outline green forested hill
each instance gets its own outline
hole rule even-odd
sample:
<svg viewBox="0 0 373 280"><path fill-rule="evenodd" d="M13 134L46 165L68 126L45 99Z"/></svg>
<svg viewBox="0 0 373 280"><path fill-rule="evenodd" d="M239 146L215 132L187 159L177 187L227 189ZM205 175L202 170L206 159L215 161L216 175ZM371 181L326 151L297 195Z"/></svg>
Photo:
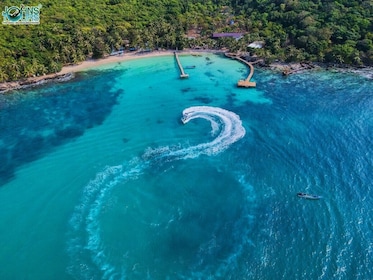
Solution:
<svg viewBox="0 0 373 280"><path fill-rule="evenodd" d="M128 49L134 47L147 49L162 48L179 48L201 46L212 48L228 47L232 50L247 50L247 43L257 40L265 41L265 48L253 51L269 60L274 59L289 61L313 61L343 63L357 65L373 65L373 4L371 0L338 0L332 1L310 0L220 0L215 1L197 0L41 0L34 2L34 0L14 1L7 0L1 2L0 8L3 12L6 6L34 5L42 4L39 25L0 25L0 81L14 80L30 76L59 71L62 65L83 61L88 57L100 57L120 48ZM246 36L238 41L226 37L215 41L211 39L212 32L244 32ZM195 39L188 39L187 34Z"/></svg>
<svg viewBox="0 0 373 280"><path fill-rule="evenodd" d="M358 65L365 64L373 65L373 0L338 0L334 1L328 0L246 0L244 1L231 1L235 6L235 12L246 16L250 15L253 29L265 38L271 52L284 59L293 60L315 60Z"/></svg>

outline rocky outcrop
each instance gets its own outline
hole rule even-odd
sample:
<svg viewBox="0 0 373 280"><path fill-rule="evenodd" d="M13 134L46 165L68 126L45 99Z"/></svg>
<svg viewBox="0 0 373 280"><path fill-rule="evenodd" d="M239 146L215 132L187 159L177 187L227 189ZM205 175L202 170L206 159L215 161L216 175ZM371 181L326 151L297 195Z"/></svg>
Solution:
<svg viewBox="0 0 373 280"><path fill-rule="evenodd" d="M65 74L53 74L40 77L35 77L13 82L10 82L0 83L0 94L8 92L13 90L22 89L26 88L40 85L53 82L63 82L68 81L74 78L76 74L72 73L67 73Z"/></svg>

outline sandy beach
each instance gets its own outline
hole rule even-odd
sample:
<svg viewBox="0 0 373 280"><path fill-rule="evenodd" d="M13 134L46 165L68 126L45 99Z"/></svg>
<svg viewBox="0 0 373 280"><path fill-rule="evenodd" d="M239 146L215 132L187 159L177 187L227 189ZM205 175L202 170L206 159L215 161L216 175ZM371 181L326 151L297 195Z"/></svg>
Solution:
<svg viewBox="0 0 373 280"><path fill-rule="evenodd" d="M75 65L71 65L62 67L61 71L57 73L54 73L41 76L28 78L23 80L1 83L0 84L0 94L8 92L12 90L19 89L54 81L63 81L68 80L74 77L73 73L84 71L89 69L107 64L126 61L136 59L146 58L160 56L167 56L172 55L175 51L169 50L162 51L142 52L141 51L125 53L118 55L110 56L100 59L89 59L79 64ZM199 52L195 50L186 50L179 53L186 54L191 54ZM207 49L202 52L209 52Z"/></svg>
<svg viewBox="0 0 373 280"><path fill-rule="evenodd" d="M168 56L173 55L174 51L172 50L164 50L160 51L143 52L145 51L128 52L118 55L109 56L99 59L90 59L75 65L63 66L60 72L25 79L16 81L0 83L0 94L9 92L13 90L27 88L27 87L39 85L51 82L61 82L69 80L75 77L74 73L84 71L96 67L112 63L129 61L129 60L161 56ZM329 69L328 65L318 64L316 63L303 65L302 63L278 63L274 62L268 66L272 70L283 74L287 71L285 74L300 73L312 69ZM335 67L330 68L340 72L353 72L371 79L373 78L372 67L354 68L343 66L341 68ZM202 50L188 49L190 50L177 51L182 54L220 53L216 50Z"/></svg>
<svg viewBox="0 0 373 280"><path fill-rule="evenodd" d="M90 59L83 62L77 65L65 66L62 69L58 74L63 75L69 73L73 73L82 71L99 66L103 65L117 62L121 62L135 59L152 57L172 55L174 51L168 50L164 51L141 52L126 53L119 55L110 56L100 59Z"/></svg>

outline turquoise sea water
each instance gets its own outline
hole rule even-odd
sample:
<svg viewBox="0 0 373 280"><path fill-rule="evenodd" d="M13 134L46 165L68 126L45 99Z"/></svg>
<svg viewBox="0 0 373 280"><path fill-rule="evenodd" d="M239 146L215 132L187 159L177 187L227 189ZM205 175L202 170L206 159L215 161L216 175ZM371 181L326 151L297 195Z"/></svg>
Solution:
<svg viewBox="0 0 373 280"><path fill-rule="evenodd" d="M254 79L257 83L257 89L240 89L235 87L237 80L247 76L248 69L238 62L210 54L199 56L180 56L183 65L195 65L195 69L186 69L190 79L181 80L173 57L159 57L118 63L82 73L73 81L45 86L0 97L0 279L373 279L373 81L356 75L320 71L285 77L266 70L255 70ZM321 195L322 199L315 201L304 200L295 196L298 191ZM187 122L183 125L180 120L184 111Z"/></svg>

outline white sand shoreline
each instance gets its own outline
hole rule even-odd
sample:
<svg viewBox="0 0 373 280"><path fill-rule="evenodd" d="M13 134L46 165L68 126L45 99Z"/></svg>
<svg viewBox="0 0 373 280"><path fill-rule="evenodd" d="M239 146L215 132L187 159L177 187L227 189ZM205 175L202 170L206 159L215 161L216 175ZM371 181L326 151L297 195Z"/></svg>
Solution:
<svg viewBox="0 0 373 280"><path fill-rule="evenodd" d="M85 71L92 68L108 64L116 63L117 62L122 62L137 59L154 57L163 56L168 56L173 54L173 51L154 51L152 52L146 52L140 53L142 52L125 53L121 55L109 56L104 58L98 59L90 59L76 65L64 66L58 74L63 75L69 73L73 73L78 72Z"/></svg>
<svg viewBox="0 0 373 280"><path fill-rule="evenodd" d="M108 64L119 62L123 62L136 59L148 58L162 56L168 56L173 55L174 51L170 50L166 50L162 51L140 52L134 52L124 53L120 55L109 56L104 58L98 59L90 59L76 65L63 66L60 72L56 73L49 74L41 76L28 78L23 80L8 82L0 83L0 93L6 93L13 90L21 89L42 84L49 82L58 81L65 81L75 77L74 76L73 73L85 71L90 69ZM182 50L184 51L177 51L182 54L210 53L216 53L219 51L205 50Z"/></svg>
<svg viewBox="0 0 373 280"><path fill-rule="evenodd" d="M14 90L26 88L52 82L58 82L70 80L75 77L74 73L85 71L101 66L114 63L123 62L136 59L148 58L162 56L171 56L175 52L172 50L160 50L162 51L140 52L142 51L134 52L127 52L120 55L109 56L101 59L90 59L75 65L63 66L60 72L25 79L16 81L0 83L0 94L8 93ZM342 66L342 68L334 67L330 68L335 71L353 73L363 76L369 79L373 79L373 74L372 67L364 67L360 69ZM310 70L308 69L302 69L301 63L276 63L266 66L273 71L283 72L285 70L290 68L294 72L301 72ZM219 53L223 53L223 51L203 49L199 50L191 49L181 51L177 51L182 55L184 54L191 55L196 54ZM317 63L313 63L315 69L329 69L326 65L322 66Z"/></svg>

